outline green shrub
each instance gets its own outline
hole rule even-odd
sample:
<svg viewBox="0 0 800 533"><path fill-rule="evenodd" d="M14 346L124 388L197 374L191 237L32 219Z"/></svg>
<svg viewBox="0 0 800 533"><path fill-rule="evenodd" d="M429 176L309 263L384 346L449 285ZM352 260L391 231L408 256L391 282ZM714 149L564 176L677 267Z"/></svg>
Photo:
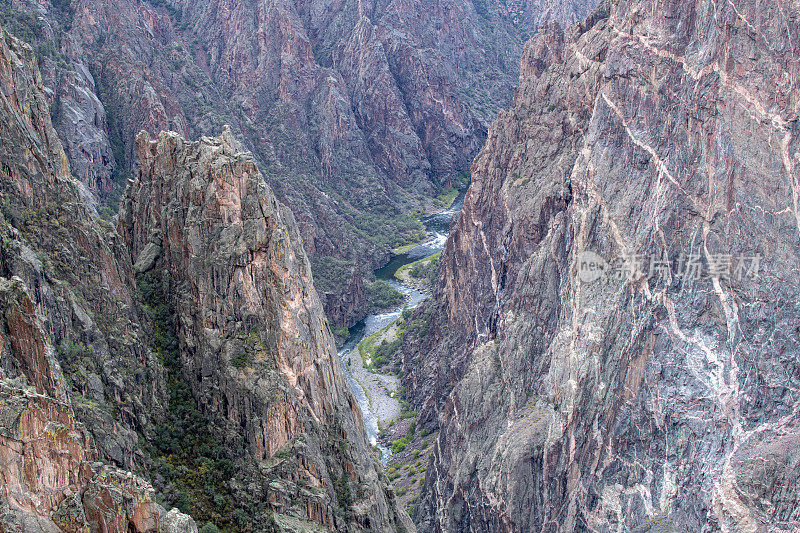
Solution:
<svg viewBox="0 0 800 533"><path fill-rule="evenodd" d="M440 263L440 255L438 252L428 260L415 262L410 269L409 273L414 278L427 280L432 284L438 280L438 275Z"/></svg>
<svg viewBox="0 0 800 533"><path fill-rule="evenodd" d="M375 353L374 360L377 361L379 359L385 362L391 359L402 345L402 336L398 335L396 339L390 342L384 340L379 345L375 347ZM375 366L381 366L375 361Z"/></svg>
<svg viewBox="0 0 800 533"><path fill-rule="evenodd" d="M392 442L391 447L393 453L399 453L405 450L409 442L408 437L403 437Z"/></svg>
<svg viewBox="0 0 800 533"><path fill-rule="evenodd" d="M379 248L390 250L401 246L419 241L425 237L426 231L423 224L417 217L408 215L384 216L372 213L359 213L354 216L353 221L354 229L358 235Z"/></svg>
<svg viewBox="0 0 800 533"><path fill-rule="evenodd" d="M0 26L18 38L32 45L42 38L43 34L43 24L36 16L14 9L11 0L0 0Z"/></svg>
<svg viewBox="0 0 800 533"><path fill-rule="evenodd" d="M347 521L351 520L354 514L352 509L353 501L349 480L346 472L342 471L341 477L339 479L334 481L334 486L337 502Z"/></svg>
<svg viewBox="0 0 800 533"><path fill-rule="evenodd" d="M348 328L344 327L341 327L337 328L332 328L332 332L335 336L341 338L346 339L348 338L350 334Z"/></svg>
<svg viewBox="0 0 800 533"><path fill-rule="evenodd" d="M368 305L371 311L376 311L385 310L400 306L405 300L405 296L394 288L391 284L382 280L378 280L372 283L368 283L365 288Z"/></svg>
<svg viewBox="0 0 800 533"><path fill-rule="evenodd" d="M428 331L431 323L431 319L434 309L426 300L415 311L411 319L406 326L406 332L418 338L424 337Z"/></svg>
<svg viewBox="0 0 800 533"><path fill-rule="evenodd" d="M188 383L184 380L173 311L167 299L160 278L150 273L137 273L136 281L152 326L151 347L163 363L167 376L169 401L166 419L154 427L152 441L143 444L155 468L175 490L165 496L167 505L176 507L199 521L207 522L200 531L219 531L214 523L218 523L226 530L236 529L233 497L226 482L235 474L235 467L225 448L216 441L210 422L201 413Z"/></svg>
<svg viewBox="0 0 800 533"><path fill-rule="evenodd" d="M230 364L240 370L252 364L253 360L252 356L247 353L239 353L230 358Z"/></svg>
<svg viewBox="0 0 800 533"><path fill-rule="evenodd" d="M330 256L314 257L311 263L315 286L319 292L327 292L340 293L346 290L352 279L355 266L354 262Z"/></svg>
<svg viewBox="0 0 800 533"><path fill-rule="evenodd" d="M436 198L436 202L443 207L449 207L453 202L460 192L455 188L451 186L448 186L439 193Z"/></svg>
<svg viewBox="0 0 800 533"><path fill-rule="evenodd" d="M471 181L471 174L469 170L466 170L459 173L458 177L452 182L452 187L459 191L463 191L467 189L470 185Z"/></svg>

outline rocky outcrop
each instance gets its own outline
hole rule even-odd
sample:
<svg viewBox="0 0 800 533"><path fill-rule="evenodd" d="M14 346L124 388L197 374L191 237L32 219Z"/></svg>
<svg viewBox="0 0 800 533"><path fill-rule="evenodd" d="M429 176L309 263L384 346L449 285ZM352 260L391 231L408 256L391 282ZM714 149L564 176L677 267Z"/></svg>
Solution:
<svg viewBox="0 0 800 533"><path fill-rule="evenodd" d="M114 198L128 175L135 173L135 135L143 129L153 134L170 129L187 138L216 133L227 123L253 154L279 199L293 210L310 257L334 257L358 264L366 275L388 258L391 248L411 239L421 229L410 214L430 206L432 197L450 184L465 184L464 172L484 140L486 128L500 107L507 105L518 76L519 51L528 33L550 17L570 22L592 8L595 0L567 0L553 4L451 0L427 4L399 1L372 4L235 0L173 1L83 0L43 2L15 0L13 9L41 20L37 43L52 101L54 119L77 177L106 198ZM327 306L330 316L353 324L366 310L351 317ZM340 299L349 287L339 285L323 303Z"/></svg>
<svg viewBox="0 0 800 533"><path fill-rule="evenodd" d="M358 269L353 268L351 280L345 292L340 294L338 291L324 293L324 308L333 328L348 328L362 318L363 318L364 310L368 308L366 293L362 276Z"/></svg>
<svg viewBox="0 0 800 533"><path fill-rule="evenodd" d="M6 532L38 531L55 532L161 532L190 533L198 531L193 520L174 509L169 514L155 502L152 487L137 476L96 460L98 455L89 432L76 420L52 346L44 333L27 290L20 278L0 278L0 333L2 364L0 375L0 485L0 528Z"/></svg>
<svg viewBox="0 0 800 533"><path fill-rule="evenodd" d="M249 465L252 484L244 497L253 502L270 502L268 511L344 531L393 531L403 527L404 513L396 508L393 495L378 472L379 464L368 442L358 408L343 377L343 372L291 211L276 200L252 159L226 127L220 137L188 142L175 133L162 133L154 141L144 132L138 137L139 177L127 188L119 214L118 229L135 263L148 271L166 294L166 304L175 316L181 371L203 413L231 449L242 438L247 452L235 458L240 464Z"/></svg>
<svg viewBox="0 0 800 533"><path fill-rule="evenodd" d="M112 227L96 217L84 201L85 192L71 176L68 162L51 121L33 50L4 32L0 44L0 91L3 97L0 160L0 193L2 197L0 276L6 278L19 277L30 291L34 309L24 312L41 316L49 343L70 380L70 391L84 399L74 406L92 429L102 457L129 469L135 464L136 430L146 432L162 414L166 396L162 367L147 347L133 284L133 269ZM28 378L40 394L58 397L54 391L65 389L56 372L50 378L34 370L43 366L44 355L11 338L19 368L28 368L35 372Z"/></svg>
<svg viewBox="0 0 800 533"><path fill-rule="evenodd" d="M797 413L800 222L797 200L800 153L797 92L800 16L795 2L702 2L608 1L583 24L566 31L553 24L526 45L514 107L499 116L472 168L473 181L462 213L442 255L442 272L434 303L414 316L429 323L418 335L408 335L405 350L406 385L424 421L441 429L414 519L422 531L620 531L703 530L740 531L791 530L799 527L796 446L799 437Z"/></svg>

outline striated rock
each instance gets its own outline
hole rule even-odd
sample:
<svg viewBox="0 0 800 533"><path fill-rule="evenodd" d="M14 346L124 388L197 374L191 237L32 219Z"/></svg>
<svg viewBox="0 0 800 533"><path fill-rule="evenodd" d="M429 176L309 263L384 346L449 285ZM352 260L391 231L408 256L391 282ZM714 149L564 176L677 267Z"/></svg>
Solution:
<svg viewBox="0 0 800 533"><path fill-rule="evenodd" d="M123 532L174 532L191 530L192 519L184 514L162 523L159 513L164 511L153 501L153 490L145 481L130 473L95 461L96 454L91 436L75 417L62 385L42 393L38 381L24 376L57 375L63 381L57 363L51 358L42 359L34 369L27 365L32 361L21 358L23 352L51 353L52 349L41 328L39 319L34 315L29 316L23 331L19 331L18 309L31 308L31 301L20 279L8 280L0 277L0 308L3 312L2 372L0 382L0 497L4 510L0 525L4 531ZM4 375L7 369L21 373L20 377L12 381Z"/></svg>
<svg viewBox="0 0 800 533"><path fill-rule="evenodd" d="M88 435L76 429L73 413L69 406L50 397L38 394L22 388L23 384L3 380L1 393L3 398L2 421L3 427L0 436L0 462L3 466L0 476L3 487L1 497L15 510L33 513L45 517L57 507L65 497L85 486L86 480L85 467L92 458Z"/></svg>
<svg viewBox="0 0 800 533"><path fill-rule="evenodd" d="M102 195L110 193L114 186L112 181L116 171L116 162L108 132L108 121L105 109L98 96L98 89L91 73L79 56L72 60L70 69L56 68L49 69L47 60L44 69L45 75L52 81L50 85L53 89L51 112L53 121L68 157L75 176L91 190ZM66 44L69 55L78 56L70 51L70 44Z"/></svg>
<svg viewBox="0 0 800 533"><path fill-rule="evenodd" d="M141 478L101 461L108 460L132 466L137 437L131 428L159 414L159 366L138 338L138 315L127 285L133 269L120 253L112 231L101 226L83 202L80 185L71 178L68 162L51 122L40 76L31 48L0 29L0 89L2 121L0 151L0 240L0 507L0 530L7 532L180 531L159 523L160 508L153 500L153 489ZM76 410L93 423L91 432L77 419ZM115 421L108 412L112 406L123 414ZM94 390L95 404L79 395ZM108 323L93 318L102 311ZM151 372L146 384L140 377ZM62 368L70 371L66 380Z"/></svg>
<svg viewBox="0 0 800 533"><path fill-rule="evenodd" d="M155 503L154 487L130 470L151 476L165 498L204 516L257 529L280 529L277 516L343 531L410 531L414 528L388 488L341 369L292 213L275 199L252 160L226 128L221 138L189 143L173 133L163 133L157 142L139 137L140 175L127 192L116 229L95 214L80 182L74 178L50 116L42 80L31 48L2 31L0 35L0 87L2 123L0 130L0 393L0 530L5 531L145 532L197 530L194 520L176 510L168 512ZM157 453L171 436L166 423L188 417L203 437L193 471L177 481L201 479L199 492L212 503L186 501L186 488L164 484ZM222 467L229 479L203 477L210 465ZM164 343L168 323L178 340ZM188 472L186 463L172 469Z"/></svg>
<svg viewBox="0 0 800 533"><path fill-rule="evenodd" d="M152 502L153 492L152 488L140 479L128 472L95 464L92 470L93 475L89 485L83 494L83 503L86 520L91 531L125 532L130 529L143 532L159 530L159 508ZM169 525L179 526L180 520L173 520ZM190 517L183 515L183 520L192 521Z"/></svg>
<svg viewBox="0 0 800 533"><path fill-rule="evenodd" d="M324 308L333 328L347 328L362 318L364 311L368 307L364 283L361 274L357 269L353 269L351 280L345 292L341 294L337 292L328 292L324 294Z"/></svg>
<svg viewBox="0 0 800 533"><path fill-rule="evenodd" d="M579 26L564 30L552 24L526 45L513 109L500 114L472 168L473 181L460 217L441 257L442 271L434 302L414 315L429 325L405 341L406 386L424 422L441 428L414 518L421 531L787 531L800 527L797 461L793 449L798 437L797 413L800 220L797 202L800 102L797 97L800 15L796 2L699 2L609 1ZM628 257L619 280L613 275L621 257ZM756 276L747 272L760 257Z"/></svg>
<svg viewBox="0 0 800 533"><path fill-rule="evenodd" d="M34 386L37 393L55 398L65 399L65 386L54 357L53 349L45 341L33 303L25 290L23 280L15 277L12 281L4 280L0 285L0 303L4 310L5 326L2 337L4 344L8 344L8 351L12 358L14 367L20 369L29 383Z"/></svg>
<svg viewBox="0 0 800 533"><path fill-rule="evenodd" d="M94 214L70 168L51 120L32 49L4 32L0 41L0 92L3 102L0 153L0 384L0 458L2 531L197 531L193 519L174 510L168 513L155 503L153 486L129 470L151 475L166 498L216 519L246 521L254 528L278 528L273 513L345 531L414 530L406 514L399 510L372 450L355 403L345 381L291 212L277 202L252 161L227 129L222 137L188 144L175 134L163 134L157 143L140 137L141 177L129 190L117 225L121 233ZM165 440L165 424L177 416L190 417L209 437L197 475L202 476L212 454L232 476L212 486L227 508L227 516L175 497L175 487L164 484L155 453ZM159 342L167 314L179 340L180 356L175 361ZM137 280L154 280L159 294L137 287ZM154 295L164 299L150 308ZM179 388L183 377L190 388Z"/></svg>
<svg viewBox="0 0 800 533"><path fill-rule="evenodd" d="M162 412L166 396L161 366L147 347L140 320L140 310L131 289L134 275L130 260L114 230L95 216L85 202L79 183L71 177L69 164L51 122L42 82L32 49L4 32L0 37L0 88L5 104L0 110L4 127L0 132L0 197L2 204L0 223L0 276L10 279L17 276L30 292L29 303L8 306L6 319L12 326L8 334L16 362L14 372L22 372L39 393L64 401L67 391L58 372L44 372L45 360L58 362L70 378L69 393L77 399L75 408L93 431L103 459L112 459L124 468L133 467L137 429L145 431ZM38 335L31 325L34 316L40 317L48 339L46 352L32 349L30 339ZM115 409L121 414L115 421L108 413ZM34 346L45 346L40 339ZM84 398L95 398L94 404Z"/></svg>
<svg viewBox="0 0 800 533"><path fill-rule="evenodd" d="M379 464L368 442L362 419L342 371L291 210L277 202L252 159L226 127L220 137L188 142L175 133L162 132L154 141L144 132L138 138L139 178L127 188L119 214L118 229L133 257L140 257L153 243L160 242L160 252L151 273L158 278L176 319L182 378L186 380L202 412L232 450L242 437L248 453L234 459L243 466L252 486L238 496L240 506L248 502L269 502L271 511L346 531L392 531L411 526L378 473Z"/></svg>

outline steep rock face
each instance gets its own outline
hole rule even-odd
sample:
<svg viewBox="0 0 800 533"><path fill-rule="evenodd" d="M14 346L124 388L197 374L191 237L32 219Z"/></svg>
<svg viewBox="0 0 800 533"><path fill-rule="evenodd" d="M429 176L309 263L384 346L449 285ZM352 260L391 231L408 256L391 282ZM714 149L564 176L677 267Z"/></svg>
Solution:
<svg viewBox="0 0 800 533"><path fill-rule="evenodd" d="M169 128L186 137L212 133L229 123L255 157L278 198L292 208L310 257L334 257L352 262L366 273L387 259L390 248L413 238L420 229L408 214L431 205L431 197L449 184L464 182L463 174L482 143L488 125L499 108L506 105L516 82L519 52L527 34L551 17L569 23L593 7L594 0L567 0L548 7L538 3L466 1L349 3L228 0L142 2L127 0L75 0L68 2L14 1L15 9L42 19L38 40L57 125L78 178L110 198L135 164L135 136L142 128L154 134ZM335 323L351 324L358 318L335 306L326 308ZM328 300L335 301L348 291L349 278L335 281Z"/></svg>
<svg viewBox="0 0 800 533"><path fill-rule="evenodd" d="M131 468L136 460L136 429L147 427L159 414L164 391L159 379L161 368L138 337L141 333L136 304L125 284L133 277L130 262L126 263L110 228L101 226L84 204L79 183L71 179L69 164L53 127L32 49L0 29L0 113L2 120L0 155L0 343L0 527L5 532L30 531L197 531L192 519L175 511L168 513L153 501L153 489L143 480L117 467ZM90 423L91 433L82 422Z"/></svg>
<svg viewBox="0 0 800 533"><path fill-rule="evenodd" d="M71 177L69 164L51 122L41 79L32 49L4 32L0 46L0 92L3 98L0 158L0 191L2 202L0 276L9 279L17 275L29 289L60 363L70 378L70 391L84 399L75 406L84 420L90 420L102 456L128 468L135 463L136 430L146 431L160 415L166 398L161 366L147 348L136 299L130 289L133 283L133 270L122 243L111 227L91 212L83 199L86 195L80 184ZM36 369L42 356L18 344L17 349L25 358L17 364ZM54 395L55 390L64 388L37 378L34 383L41 394ZM109 415L110 411L118 411L116 420Z"/></svg>
<svg viewBox="0 0 800 533"><path fill-rule="evenodd" d="M325 292L324 308L331 322L331 326L337 328L346 328L363 318L364 310L368 308L368 304L363 279L361 273L353 267L351 280L345 292L341 294L334 292Z"/></svg>
<svg viewBox="0 0 800 533"><path fill-rule="evenodd" d="M117 230L91 211L91 196L73 176L51 120L44 88L32 49L4 32L0 41L0 136L0 238L0 459L1 463L0 522L1 531L195 531L193 519L174 510L168 513L154 502L153 487L127 470L137 470L152 478L162 498L175 502L175 486L164 482L156 453L164 446L165 425L175 416L195 418L196 426L210 426L221 439L210 451L232 474L215 496L224 501L233 493L239 520L271 531L323 527L349 531L386 531L414 529L381 479L357 409L342 377L327 325L290 211L276 202L251 160L227 131L221 139L187 144L174 134L164 134L161 144L140 139L140 155L146 178L130 188L141 195L141 204L127 197ZM164 317L170 309L185 359L172 360L162 349ZM150 307L150 294L136 284L155 278L169 304ZM209 459L193 457L200 476ZM182 397L181 381L193 386Z"/></svg>
<svg viewBox="0 0 800 533"><path fill-rule="evenodd" d="M227 127L221 136L188 143L175 133L162 133L153 141L145 132L138 137L139 178L126 189L117 226L136 265L143 273L159 279L175 318L182 374L204 413L231 448L243 437L246 453L236 460L251 467L252 483L245 492L255 502L269 502L270 510L287 519L294 517L345 531L392 531L411 526L378 473L379 464L367 440L360 413L346 383L291 211L276 200L253 161Z"/></svg>
<svg viewBox="0 0 800 533"><path fill-rule="evenodd" d="M0 333L2 364L0 375L0 481L0 528L5 532L39 531L56 532L163 532L190 533L198 531L193 519L174 510L168 513L155 502L152 487L140 478L118 468L97 461L97 454L91 435L76 419L53 348L41 327L41 322L22 280L0 278L0 310L2 314Z"/></svg>
<svg viewBox="0 0 800 533"><path fill-rule="evenodd" d="M609 1L582 25L565 31L553 25L526 44L514 108L499 115L473 168L473 182L462 213L442 256L442 272L434 303L417 313L430 319L426 334L408 339L405 349L406 384L425 422L442 426L415 518L422 531L510 531L791 530L798 527L797 410L800 241L798 95L800 13L795 2ZM597 276L593 263L610 275Z"/></svg>

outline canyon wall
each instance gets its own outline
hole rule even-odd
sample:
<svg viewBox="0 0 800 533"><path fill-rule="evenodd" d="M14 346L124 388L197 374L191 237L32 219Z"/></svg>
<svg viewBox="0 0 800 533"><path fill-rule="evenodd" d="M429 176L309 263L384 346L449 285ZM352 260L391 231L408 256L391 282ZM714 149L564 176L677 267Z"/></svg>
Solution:
<svg viewBox="0 0 800 533"><path fill-rule="evenodd" d="M238 530L290 531L326 528L342 531L414 531L406 513L397 508L346 382L291 211L276 200L252 159L226 128L221 137L188 142L175 133L163 133L154 141L144 132L138 139L139 174L128 185L121 211L114 224L97 214L94 194L74 176L52 121L45 88L33 48L0 29L0 419L0 532L76 531L197 532L195 521L177 509L168 512L158 502L173 504L203 521Z"/></svg>
<svg viewBox="0 0 800 533"><path fill-rule="evenodd" d="M3 532L38 531L192 532L198 530L193 520L175 510L168 512L156 502L152 486L129 471L136 461L136 429L150 424L162 408L164 386L159 386L160 367L142 341L142 329L132 295L125 284L132 279L132 266L114 255L120 243L108 238L111 229L98 223L83 204L80 184L71 178L66 158L52 124L32 49L0 28L0 95L1 99L0 190L2 206L0 217L0 462L0 528Z"/></svg>
<svg viewBox="0 0 800 533"><path fill-rule="evenodd" d="M547 6L541 3L446 0L429 3L397 1L375 3L311 1L298 2L238 0L171 1L97 0L46 1L13 0L6 15L28 35L39 53L56 125L77 177L114 207L126 178L136 174L136 135L143 129L155 135L162 130L174 130L186 138L217 134L225 123L254 155L263 174L280 200L292 208L317 277L340 272L320 284L335 303L347 294L354 273L371 278L371 270L387 260L392 248L420 237L421 227L413 213L436 206L435 197L449 186L466 186L468 166L484 141L486 129L499 108L507 106L518 76L519 54L525 39L544 21L552 17L566 23L578 19L594 6L594 0L568 0ZM351 325L367 311L334 305L325 306L335 327Z"/></svg>
<svg viewBox="0 0 800 533"><path fill-rule="evenodd" d="M279 522L294 515L337 531L393 531L404 527L413 528L404 512L398 510L368 439L358 408L346 381L291 211L276 200L252 159L226 127L221 136L188 143L175 132L163 132L153 141L145 131L138 138L139 177L127 189L119 212L118 228L137 270L161 291L177 332L180 375L186 380L205 418L219 429L223 444L233 450L241 443L247 452L234 458L246 489L234 494L237 505L270 502L271 519Z"/></svg>
<svg viewBox="0 0 800 533"><path fill-rule="evenodd" d="M405 384L424 423L441 429L414 518L421 531L790 531L800 526L797 459L800 289L799 127L800 13L796 2L618 0L605 3L581 25L565 30L553 23L526 44L513 108L500 114L472 168L473 182L442 257L442 271L434 300L414 316L427 324L404 347Z"/></svg>

